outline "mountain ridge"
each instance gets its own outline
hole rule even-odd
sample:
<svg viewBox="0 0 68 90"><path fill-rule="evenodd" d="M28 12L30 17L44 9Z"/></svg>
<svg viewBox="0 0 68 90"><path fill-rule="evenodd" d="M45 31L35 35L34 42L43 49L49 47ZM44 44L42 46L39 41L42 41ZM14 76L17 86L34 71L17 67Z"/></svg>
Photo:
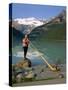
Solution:
<svg viewBox="0 0 68 90"><path fill-rule="evenodd" d="M39 39L39 37L42 41L44 37L45 39L50 40L66 40L66 12L64 11L62 12L57 16L48 22L40 26L35 27L34 26L32 30L31 27L29 25L25 25L21 27L19 25L19 28L17 28L18 24L17 22L13 23L15 22L11 21L10 20L9 25L10 26L9 30L12 30L13 33L12 34L14 38L13 39L13 44L15 44L16 46L15 41L18 45L18 43L21 43L21 41L24 36L24 34L28 33L29 35L30 40L32 40Z"/></svg>

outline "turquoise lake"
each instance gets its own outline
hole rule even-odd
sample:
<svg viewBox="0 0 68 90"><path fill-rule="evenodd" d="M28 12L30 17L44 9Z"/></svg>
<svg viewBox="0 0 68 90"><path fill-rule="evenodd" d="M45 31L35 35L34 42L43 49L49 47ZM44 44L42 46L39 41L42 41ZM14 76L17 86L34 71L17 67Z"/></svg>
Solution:
<svg viewBox="0 0 68 90"><path fill-rule="evenodd" d="M57 41L50 41L44 40L46 41L42 40L43 41L39 40L34 40L31 42L33 46L31 46L31 43L28 50L28 54L29 53L31 54L27 55L27 59L28 57L31 61L33 66L34 65L45 64L44 61L39 57L41 56L37 56L37 53L33 54L33 55L32 57L32 53L37 51L38 50L45 58L49 63L55 63L62 64L66 63L66 41L59 41L61 40ZM20 44L16 46L12 49L13 53L12 58L12 63L14 64L18 62L23 59L23 53L22 55L23 49L21 44Z"/></svg>

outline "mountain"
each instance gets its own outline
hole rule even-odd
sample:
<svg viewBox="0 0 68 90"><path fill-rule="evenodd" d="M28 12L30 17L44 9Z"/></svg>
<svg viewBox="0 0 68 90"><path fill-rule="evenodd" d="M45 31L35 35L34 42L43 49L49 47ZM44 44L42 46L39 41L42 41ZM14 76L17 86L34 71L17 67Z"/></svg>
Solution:
<svg viewBox="0 0 68 90"><path fill-rule="evenodd" d="M47 24L58 23L62 22L66 22L66 11L64 10L56 16L51 18L51 19L47 21Z"/></svg>
<svg viewBox="0 0 68 90"><path fill-rule="evenodd" d="M66 13L64 9L60 14L53 18L45 24L37 27L33 29L31 33L30 32L30 37L36 39L36 38L40 40L40 39L43 40L43 38L49 40L66 40Z"/></svg>
<svg viewBox="0 0 68 90"><path fill-rule="evenodd" d="M23 33L19 31L13 27L12 26L12 22L9 22L9 34L10 34L9 38L12 38L12 47L13 47L20 44L23 37L24 37Z"/></svg>
<svg viewBox="0 0 68 90"><path fill-rule="evenodd" d="M12 27L13 27L25 34L28 34L36 27L44 24L44 22L33 17L29 18L17 18L12 21Z"/></svg>
<svg viewBox="0 0 68 90"><path fill-rule="evenodd" d="M20 19L16 19L12 21L11 20L9 24L9 28L10 34L12 31L13 41L13 46L20 44L21 44L21 41L24 36L24 33L29 33L29 36L30 40L40 40L38 41L43 40L66 40L66 13L67 12L63 11L62 12L55 17L54 17L47 22L46 20L44 24L43 21L38 20L34 18L28 18Z"/></svg>

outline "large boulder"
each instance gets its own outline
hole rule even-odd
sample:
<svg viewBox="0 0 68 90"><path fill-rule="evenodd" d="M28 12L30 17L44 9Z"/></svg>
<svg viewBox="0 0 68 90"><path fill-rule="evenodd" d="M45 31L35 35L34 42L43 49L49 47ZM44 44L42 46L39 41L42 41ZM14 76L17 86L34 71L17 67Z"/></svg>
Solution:
<svg viewBox="0 0 68 90"><path fill-rule="evenodd" d="M28 59L24 60L23 60L16 64L17 67L22 68L31 67L31 61Z"/></svg>

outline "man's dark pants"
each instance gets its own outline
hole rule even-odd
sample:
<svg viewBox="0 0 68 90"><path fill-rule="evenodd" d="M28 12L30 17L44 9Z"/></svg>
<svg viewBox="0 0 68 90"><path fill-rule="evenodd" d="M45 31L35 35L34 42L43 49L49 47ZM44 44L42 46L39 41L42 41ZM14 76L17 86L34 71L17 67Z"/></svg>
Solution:
<svg viewBox="0 0 68 90"><path fill-rule="evenodd" d="M27 47L23 47L24 51L24 59L26 59L27 49L28 51L28 45Z"/></svg>

